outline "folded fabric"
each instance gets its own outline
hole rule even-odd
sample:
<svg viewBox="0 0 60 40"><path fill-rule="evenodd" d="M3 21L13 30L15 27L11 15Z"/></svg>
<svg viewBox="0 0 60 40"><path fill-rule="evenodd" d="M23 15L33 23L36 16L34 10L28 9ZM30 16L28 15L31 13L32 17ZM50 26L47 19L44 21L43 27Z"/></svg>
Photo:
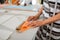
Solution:
<svg viewBox="0 0 60 40"><path fill-rule="evenodd" d="M26 25L29 23L27 21L25 22L21 25L19 27L17 30L20 32L23 32L31 28L31 26Z"/></svg>

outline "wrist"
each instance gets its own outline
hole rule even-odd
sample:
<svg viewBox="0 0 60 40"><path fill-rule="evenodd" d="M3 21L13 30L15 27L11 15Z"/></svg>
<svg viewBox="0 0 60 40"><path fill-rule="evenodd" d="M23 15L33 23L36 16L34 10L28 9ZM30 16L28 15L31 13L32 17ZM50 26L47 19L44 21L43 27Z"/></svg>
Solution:
<svg viewBox="0 0 60 40"><path fill-rule="evenodd" d="M39 24L39 26L43 26L47 24L46 23L45 21L40 21Z"/></svg>

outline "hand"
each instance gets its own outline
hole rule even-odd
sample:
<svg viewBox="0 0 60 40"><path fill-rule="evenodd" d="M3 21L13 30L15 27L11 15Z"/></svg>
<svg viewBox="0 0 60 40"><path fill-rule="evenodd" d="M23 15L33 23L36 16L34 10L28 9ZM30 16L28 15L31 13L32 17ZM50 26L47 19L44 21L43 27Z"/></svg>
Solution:
<svg viewBox="0 0 60 40"><path fill-rule="evenodd" d="M39 18L36 16L29 16L27 20L27 21L31 21L36 20Z"/></svg>
<svg viewBox="0 0 60 40"><path fill-rule="evenodd" d="M26 25L33 27L34 28L40 26L44 25L43 24L43 21L37 21L39 20L35 21L31 21L27 23L29 24Z"/></svg>

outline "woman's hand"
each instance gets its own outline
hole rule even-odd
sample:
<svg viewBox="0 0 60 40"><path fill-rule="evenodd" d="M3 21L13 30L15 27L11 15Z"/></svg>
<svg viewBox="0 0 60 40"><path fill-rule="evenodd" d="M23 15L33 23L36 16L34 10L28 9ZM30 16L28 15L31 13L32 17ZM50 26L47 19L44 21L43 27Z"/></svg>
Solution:
<svg viewBox="0 0 60 40"><path fill-rule="evenodd" d="M27 20L27 21L31 21L36 20L40 17L34 16L29 16Z"/></svg>
<svg viewBox="0 0 60 40"><path fill-rule="evenodd" d="M44 25L43 24L43 21L37 21L39 20L35 21L29 21L27 25L33 27L34 28L40 26Z"/></svg>

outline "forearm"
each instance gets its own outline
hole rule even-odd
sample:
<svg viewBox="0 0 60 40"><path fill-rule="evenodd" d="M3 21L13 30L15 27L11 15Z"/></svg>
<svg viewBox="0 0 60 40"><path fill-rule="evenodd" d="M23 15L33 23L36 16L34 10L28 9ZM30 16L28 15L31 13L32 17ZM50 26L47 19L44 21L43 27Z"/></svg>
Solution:
<svg viewBox="0 0 60 40"><path fill-rule="evenodd" d="M43 10L43 7L41 7L38 12L37 15L34 16L38 17L42 14Z"/></svg>
<svg viewBox="0 0 60 40"><path fill-rule="evenodd" d="M60 20L60 13L56 15L47 19L43 21L42 25L44 25L52 23L56 21Z"/></svg>

